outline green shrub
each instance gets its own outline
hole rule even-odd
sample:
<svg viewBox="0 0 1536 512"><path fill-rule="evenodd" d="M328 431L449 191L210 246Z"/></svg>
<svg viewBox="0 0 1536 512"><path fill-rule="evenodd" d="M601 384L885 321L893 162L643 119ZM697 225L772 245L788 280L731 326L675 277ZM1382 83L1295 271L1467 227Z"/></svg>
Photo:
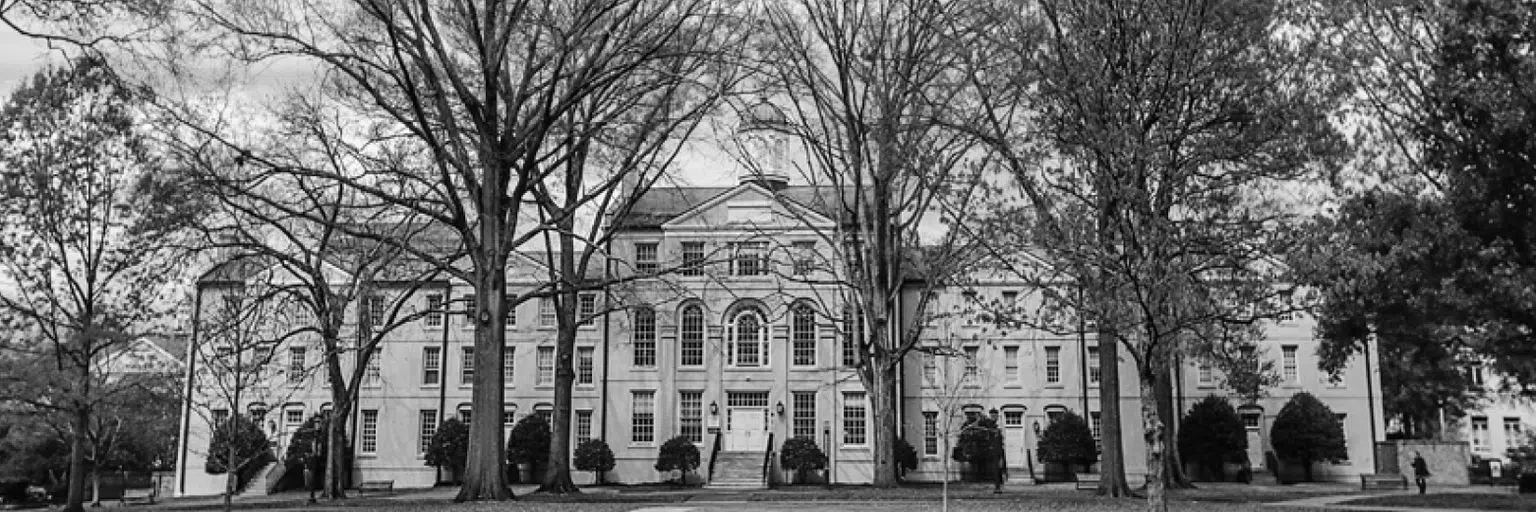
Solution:
<svg viewBox="0 0 1536 512"><path fill-rule="evenodd" d="M1185 416L1180 426L1177 442L1179 451L1183 459L1194 463L1218 481L1224 480L1224 463L1245 461L1247 444L1246 428L1237 412L1225 397L1210 396L1195 404Z"/></svg>
<svg viewBox="0 0 1536 512"><path fill-rule="evenodd" d="M803 483L807 472L824 469L827 463L827 457L811 437L796 437L785 441L781 449L781 464L783 468L796 471L797 480Z"/></svg>
<svg viewBox="0 0 1536 512"><path fill-rule="evenodd" d="M669 472L677 469L682 472L681 480L686 481L687 474L697 468L700 463L700 454L696 446L684 436L677 436L666 441L659 450L655 470L662 472Z"/></svg>
<svg viewBox="0 0 1536 512"><path fill-rule="evenodd" d="M243 469L253 466L259 467L273 460L270 441L254 420L244 415L237 414L225 420L215 427L211 437L205 471L210 474L226 474L232 467ZM234 452L232 461L230 450L232 446Z"/></svg>
<svg viewBox="0 0 1536 512"><path fill-rule="evenodd" d="M509 465L529 464L533 470L533 475L540 475L539 469L547 459L550 450L551 438L551 432L548 424L541 415L531 414L523 418L516 423L510 433L507 443L507 454Z"/></svg>
<svg viewBox="0 0 1536 512"><path fill-rule="evenodd" d="M575 451L573 465L576 470L594 472L594 482L603 483L603 473L610 471L615 467L614 455L609 446L602 439L590 439L579 444Z"/></svg>
<svg viewBox="0 0 1536 512"><path fill-rule="evenodd" d="M1341 426L1331 409L1309 393L1302 392L1295 395L1284 405L1274 421L1271 431L1271 444L1280 460L1302 464L1307 482L1313 480L1312 463L1347 458L1347 449Z"/></svg>
<svg viewBox="0 0 1536 512"><path fill-rule="evenodd" d="M992 475L996 470L997 458L1002 455L1003 443L1002 435L995 420L984 416L977 416L963 424L952 454L953 460L970 464L973 478L984 479Z"/></svg>
<svg viewBox="0 0 1536 512"><path fill-rule="evenodd" d="M450 469L456 477L461 474L467 460L469 440L469 426L456 418L450 418L439 425L429 442L425 456L427 466L437 466Z"/></svg>
<svg viewBox="0 0 1536 512"><path fill-rule="evenodd" d="M1097 444L1087 423L1082 417L1070 411L1065 411L1049 424L1042 433L1039 442L1039 456L1041 461L1084 466L1093 464L1097 459Z"/></svg>

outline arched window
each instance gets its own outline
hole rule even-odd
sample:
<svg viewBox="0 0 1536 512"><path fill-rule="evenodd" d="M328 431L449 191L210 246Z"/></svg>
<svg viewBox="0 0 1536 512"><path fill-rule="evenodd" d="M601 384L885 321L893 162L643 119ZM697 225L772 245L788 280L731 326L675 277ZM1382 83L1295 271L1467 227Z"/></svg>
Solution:
<svg viewBox="0 0 1536 512"><path fill-rule="evenodd" d="M792 331L792 364L796 366L814 366L816 362L816 324L815 311L808 304L797 304L792 311L791 327Z"/></svg>
<svg viewBox="0 0 1536 512"><path fill-rule="evenodd" d="M679 333L679 354L681 366L702 366L704 362L704 315L701 306L694 304L683 307L681 314Z"/></svg>
<svg viewBox="0 0 1536 512"><path fill-rule="evenodd" d="M768 350L767 344L768 338L767 325L762 316L756 309L744 309L736 314L732 321L732 341L731 345L732 353L730 359L735 367L759 367L766 366L765 356Z"/></svg>

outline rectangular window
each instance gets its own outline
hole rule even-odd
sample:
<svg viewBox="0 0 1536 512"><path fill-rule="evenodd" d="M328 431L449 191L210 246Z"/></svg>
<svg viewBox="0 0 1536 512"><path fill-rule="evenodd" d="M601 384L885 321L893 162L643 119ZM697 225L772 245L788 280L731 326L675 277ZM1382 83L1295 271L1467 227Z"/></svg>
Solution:
<svg viewBox="0 0 1536 512"><path fill-rule="evenodd" d="M844 392L843 397L843 444L850 446L863 446L867 444L867 438L865 394L861 392Z"/></svg>
<svg viewBox="0 0 1536 512"><path fill-rule="evenodd" d="M645 274L654 273L658 270L658 244L654 242L635 243L635 271Z"/></svg>
<svg viewBox="0 0 1536 512"><path fill-rule="evenodd" d="M504 346L502 361L502 371L504 383L504 387L513 387L515 371L515 346Z"/></svg>
<svg viewBox="0 0 1536 512"><path fill-rule="evenodd" d="M1297 346L1292 345L1282 346L1283 368L1283 380L1287 383L1299 383L1299 378L1297 356Z"/></svg>
<svg viewBox="0 0 1536 512"><path fill-rule="evenodd" d="M1015 346L1004 346L1005 379L1010 383L1017 383L1019 379L1019 347Z"/></svg>
<svg viewBox="0 0 1536 512"><path fill-rule="evenodd" d="M462 347L461 370L461 385L468 386L473 384L474 380L474 347Z"/></svg>
<svg viewBox="0 0 1536 512"><path fill-rule="evenodd" d="M418 454L424 454L430 445L432 437L435 435L438 426L437 413L436 409L424 409L420 411L419 422Z"/></svg>
<svg viewBox="0 0 1536 512"><path fill-rule="evenodd" d="M1470 365L1467 369L1468 382L1474 387L1480 388L1484 387L1485 383L1484 368L1480 365Z"/></svg>
<svg viewBox="0 0 1536 512"><path fill-rule="evenodd" d="M1261 416L1257 413L1242 413L1241 416L1245 429L1250 430L1260 430Z"/></svg>
<svg viewBox="0 0 1536 512"><path fill-rule="evenodd" d="M816 323L815 312L810 306L800 305L794 308L792 316L792 364L798 366L814 366L816 362Z"/></svg>
<svg viewBox="0 0 1536 512"><path fill-rule="evenodd" d="M471 289L468 294L461 299L463 302L463 320L462 328L467 329L473 329L477 322L475 320L477 317L477 300Z"/></svg>
<svg viewBox="0 0 1536 512"><path fill-rule="evenodd" d="M304 422L303 409L286 409L284 412L284 429L288 432L295 432Z"/></svg>
<svg viewBox="0 0 1536 512"><path fill-rule="evenodd" d="M681 274L685 276L699 276L704 274L705 266L705 251L703 242L681 242L682 254L682 267Z"/></svg>
<svg viewBox="0 0 1536 512"><path fill-rule="evenodd" d="M1060 347L1045 347L1046 359L1046 382L1049 384L1056 384L1061 382L1060 365Z"/></svg>
<svg viewBox="0 0 1536 512"><path fill-rule="evenodd" d="M1506 448L1515 448L1521 446L1523 443L1521 423L1519 417L1503 417L1502 426Z"/></svg>
<svg viewBox="0 0 1536 512"><path fill-rule="evenodd" d="M1101 375L1101 365L1098 347L1088 347L1087 352L1088 361L1087 366L1088 380L1090 385L1096 386L1100 383Z"/></svg>
<svg viewBox="0 0 1536 512"><path fill-rule="evenodd" d="M816 266L815 241L797 241L792 243L793 257L793 275L798 276L804 276L810 274Z"/></svg>
<svg viewBox="0 0 1536 512"><path fill-rule="evenodd" d="M378 410L361 410L361 422L358 448L360 453L365 454L376 454L378 446Z"/></svg>
<svg viewBox="0 0 1536 512"><path fill-rule="evenodd" d="M289 347L289 363L286 371L287 381L290 383L299 383L303 381L305 377L307 364L306 363L307 356L305 347Z"/></svg>
<svg viewBox="0 0 1536 512"><path fill-rule="evenodd" d="M1208 362L1199 362L1197 368L1197 383L1202 386L1209 386L1214 384L1214 368L1212 364Z"/></svg>
<svg viewBox="0 0 1536 512"><path fill-rule="evenodd" d="M557 321L555 301L552 297L542 297L539 303L539 326L542 328L552 328L556 326Z"/></svg>
<svg viewBox="0 0 1536 512"><path fill-rule="evenodd" d="M767 275L770 269L767 257L767 242L756 241L758 242L738 242L734 244L735 256L733 260L734 266L733 274L739 276L758 276Z"/></svg>
<svg viewBox="0 0 1536 512"><path fill-rule="evenodd" d="M1490 451L1488 418L1484 417L1473 417L1471 420L1471 443L1473 451L1480 452L1485 452Z"/></svg>
<svg viewBox="0 0 1536 512"><path fill-rule="evenodd" d="M801 437L816 438L816 391L799 392L792 392L792 431L793 437Z"/></svg>
<svg viewBox="0 0 1536 512"><path fill-rule="evenodd" d="M381 371L381 362L383 358L383 345L378 345L373 350L368 360L365 373L365 384L372 386L376 386L380 384L382 380Z"/></svg>
<svg viewBox="0 0 1536 512"><path fill-rule="evenodd" d="M973 346L963 347L965 362L965 366L962 381L975 386L979 377L979 347Z"/></svg>
<svg viewBox="0 0 1536 512"><path fill-rule="evenodd" d="M441 347L423 347L422 378L422 384L428 386L432 386L440 384L441 380Z"/></svg>
<svg viewBox="0 0 1536 512"><path fill-rule="evenodd" d="M597 295L594 293L583 293L578 296L578 309L577 313L579 321L579 326L586 327L594 326L597 313Z"/></svg>
<svg viewBox="0 0 1536 512"><path fill-rule="evenodd" d="M537 347L537 362L536 385L541 386L553 385L554 379L555 361L554 363L555 351L554 347Z"/></svg>
<svg viewBox="0 0 1536 512"><path fill-rule="evenodd" d="M702 309L696 305L691 305L684 308L681 315L679 330L679 354L681 366L703 366L703 357L704 335L705 330Z"/></svg>
<svg viewBox="0 0 1536 512"><path fill-rule="evenodd" d="M702 410L702 392L696 391L681 391L680 395L679 408L679 434L690 442L697 443L703 443Z"/></svg>
<svg viewBox="0 0 1536 512"><path fill-rule="evenodd" d="M424 326L432 328L442 327L444 318L442 310L444 301L444 296L440 293L430 293L425 295L426 307L428 312L423 318L423 322Z"/></svg>
<svg viewBox="0 0 1536 512"><path fill-rule="evenodd" d="M578 446L583 443L591 439L592 429L592 420L593 412L589 410L577 410L574 415L576 441Z"/></svg>
<svg viewBox="0 0 1536 512"><path fill-rule="evenodd" d="M518 321L517 309L518 305L513 303L509 300L505 306L505 329L515 329Z"/></svg>
<svg viewBox="0 0 1536 512"><path fill-rule="evenodd" d="M938 356L932 353L921 353L922 365L923 385L926 387L935 387L940 384L937 370L938 362Z"/></svg>
<svg viewBox="0 0 1536 512"><path fill-rule="evenodd" d="M633 316L633 331L632 335L633 355L633 365L637 367L656 367L656 326L654 310L648 307L640 307L635 309Z"/></svg>
<svg viewBox="0 0 1536 512"><path fill-rule="evenodd" d="M654 391L632 391L632 399L631 442L635 444L648 444L654 442L654 418L655 414L654 403Z"/></svg>
<svg viewBox="0 0 1536 512"><path fill-rule="evenodd" d="M923 411L924 447L924 455L929 456L936 456L939 452L939 444L937 420L938 412L934 411Z"/></svg>
<svg viewBox="0 0 1536 512"><path fill-rule="evenodd" d="M843 324L843 340L841 352L842 365L847 368L854 368L857 364L857 348L862 339L863 329L863 317L861 313L855 313L853 306L844 309Z"/></svg>
<svg viewBox="0 0 1536 512"><path fill-rule="evenodd" d="M1003 412L1004 427L1022 427L1023 425L1024 410L1011 409Z"/></svg>
<svg viewBox="0 0 1536 512"><path fill-rule="evenodd" d="M542 418L546 424L552 425L554 412L551 405L542 404L538 406L537 405L534 413Z"/></svg>
<svg viewBox="0 0 1536 512"><path fill-rule="evenodd" d="M594 382L594 347L578 347L576 353L576 385L592 385Z"/></svg>
<svg viewBox="0 0 1536 512"><path fill-rule="evenodd" d="M376 328L380 327L384 327L385 317L385 301L383 295L368 295L365 301L368 311L368 317L369 325Z"/></svg>
<svg viewBox="0 0 1536 512"><path fill-rule="evenodd" d="M466 425L471 423L473 411L470 405L461 405L457 412L458 418L460 422Z"/></svg>
<svg viewBox="0 0 1536 512"><path fill-rule="evenodd" d="M1346 447L1348 446L1347 437L1348 437L1347 420L1347 414L1343 413L1335 413L1335 418L1340 428L1342 438ZM1348 449L1344 450L1344 456L1340 460L1349 460L1348 453Z"/></svg>

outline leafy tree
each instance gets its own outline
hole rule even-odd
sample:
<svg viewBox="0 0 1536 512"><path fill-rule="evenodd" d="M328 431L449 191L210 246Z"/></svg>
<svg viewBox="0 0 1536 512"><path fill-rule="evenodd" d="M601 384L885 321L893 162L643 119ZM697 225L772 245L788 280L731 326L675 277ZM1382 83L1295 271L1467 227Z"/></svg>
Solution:
<svg viewBox="0 0 1536 512"><path fill-rule="evenodd" d="M236 414L217 425L212 432L205 469L210 474L224 474L233 471L237 476L237 488L254 475L253 471L274 460L269 439L254 420L242 414Z"/></svg>
<svg viewBox="0 0 1536 512"><path fill-rule="evenodd" d="M590 439L577 446L573 459L575 469L583 471L590 471L594 473L594 482L599 484L603 483L603 475L615 467L615 460L614 455L606 442L601 439Z"/></svg>
<svg viewBox="0 0 1536 512"><path fill-rule="evenodd" d="M1098 457L1097 443L1093 437L1090 427L1082 417L1070 411L1065 411L1055 420L1050 423L1041 434L1039 442L1039 456L1042 461L1068 464L1089 465L1096 461Z"/></svg>
<svg viewBox="0 0 1536 512"><path fill-rule="evenodd" d="M1003 436L995 420L984 416L978 416L963 423L951 457L956 461L969 463L976 478L984 478L996 471L997 459L1003 455Z"/></svg>
<svg viewBox="0 0 1536 512"><path fill-rule="evenodd" d="M807 472L824 469L827 463L827 457L811 437L795 437L785 441L781 448L781 467L796 471L796 479L801 482L805 482Z"/></svg>
<svg viewBox="0 0 1536 512"><path fill-rule="evenodd" d="M551 445L551 434L548 423L540 414L530 414L519 420L512 429L507 440L507 462L514 465L521 464L528 464L536 470L542 461L546 460L547 453ZM535 470L534 475L540 474Z"/></svg>
<svg viewBox="0 0 1536 512"><path fill-rule="evenodd" d="M306 465L325 460L328 446L325 442L332 413L331 411L322 411L307 418L301 426L290 436L287 449L282 460L289 471L303 470ZM323 467L310 467L311 471L323 471ZM306 487L310 484L306 482Z"/></svg>
<svg viewBox="0 0 1536 512"><path fill-rule="evenodd" d="M1213 475L1218 481L1224 478L1224 463L1245 460L1247 445L1247 433L1240 417L1229 401L1224 397L1210 396L1193 405L1182 421L1182 427L1179 431L1178 448L1186 459L1199 464L1208 474Z"/></svg>
<svg viewBox="0 0 1536 512"><path fill-rule="evenodd" d="M427 465L445 467L451 470L457 477L462 478L461 474L468 457L468 426L456 418L450 418L439 425L429 444L425 459Z"/></svg>
<svg viewBox="0 0 1536 512"><path fill-rule="evenodd" d="M669 472L675 470L681 471L680 481L686 481L688 474L700 465L700 454L698 448L684 436L676 436L667 441L659 448L655 470L662 472Z"/></svg>
<svg viewBox="0 0 1536 512"><path fill-rule="evenodd" d="M903 438L898 438L896 443L894 456L898 469L904 475L905 473L916 469L918 465L918 454L914 447Z"/></svg>
<svg viewBox="0 0 1536 512"><path fill-rule="evenodd" d="M83 506L88 455L94 428L114 423L96 421L92 414L119 391L98 361L148 331L170 310L164 299L172 296L187 239L183 228L201 209L169 181L140 117L145 94L127 85L98 57L81 57L41 72L11 94L0 114L0 202L0 284L0 371L0 398L7 407L46 409L68 416L71 451L66 510L79 511ZM18 369L10 365L33 363L45 359L46 365Z"/></svg>
<svg viewBox="0 0 1536 512"><path fill-rule="evenodd" d="M1313 480L1312 463L1347 458L1348 454L1341 425L1331 409L1309 393L1302 392L1295 395L1282 407L1271 428L1271 445L1280 459L1302 464L1307 482Z"/></svg>

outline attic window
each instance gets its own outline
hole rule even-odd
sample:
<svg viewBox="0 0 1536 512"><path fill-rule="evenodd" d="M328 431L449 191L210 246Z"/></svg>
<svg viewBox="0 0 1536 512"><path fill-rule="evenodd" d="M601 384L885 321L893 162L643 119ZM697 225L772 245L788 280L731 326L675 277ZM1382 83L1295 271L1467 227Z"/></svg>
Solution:
<svg viewBox="0 0 1536 512"><path fill-rule="evenodd" d="M732 204L728 206L728 222L732 224L761 224L770 222L772 219L772 209L768 203L746 203L742 204Z"/></svg>

